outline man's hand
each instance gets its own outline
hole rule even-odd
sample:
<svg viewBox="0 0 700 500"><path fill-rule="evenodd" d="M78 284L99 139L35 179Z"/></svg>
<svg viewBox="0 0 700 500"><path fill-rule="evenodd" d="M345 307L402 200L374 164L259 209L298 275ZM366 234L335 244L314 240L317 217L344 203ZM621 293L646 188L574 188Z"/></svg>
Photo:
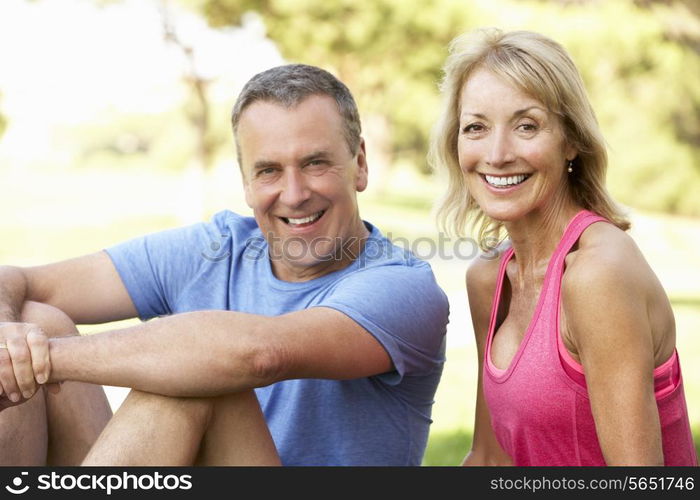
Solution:
<svg viewBox="0 0 700 500"><path fill-rule="evenodd" d="M0 395L0 410L25 401L32 397L40 385L46 383L49 377L51 368L49 354L49 347L48 336L36 325L25 323L16 323L6 322L0 324Z"/></svg>

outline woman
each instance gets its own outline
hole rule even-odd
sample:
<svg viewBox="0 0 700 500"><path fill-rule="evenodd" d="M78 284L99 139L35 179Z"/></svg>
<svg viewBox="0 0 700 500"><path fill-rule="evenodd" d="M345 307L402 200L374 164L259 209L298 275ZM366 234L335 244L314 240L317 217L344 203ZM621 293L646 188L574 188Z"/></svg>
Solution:
<svg viewBox="0 0 700 500"><path fill-rule="evenodd" d="M532 32L502 32L491 28L454 40L445 68L443 113L434 131L431 156L434 166L448 171L449 187L438 214L444 226L462 234L468 219L478 226L482 248L504 231L508 238L497 249L498 259L480 257L469 267L466 282L479 356L479 377L473 445L464 465L698 465L689 425L675 340L674 316L664 289L627 233L630 224L604 189L607 158L603 140L576 67L560 44Z"/></svg>

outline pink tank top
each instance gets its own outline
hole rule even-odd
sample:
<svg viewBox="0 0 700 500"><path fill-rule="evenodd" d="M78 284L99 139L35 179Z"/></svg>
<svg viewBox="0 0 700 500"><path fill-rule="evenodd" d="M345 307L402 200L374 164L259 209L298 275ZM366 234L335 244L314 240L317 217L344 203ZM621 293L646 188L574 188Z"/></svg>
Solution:
<svg viewBox="0 0 700 500"><path fill-rule="evenodd" d="M503 254L491 312L485 357L483 379L484 394L489 409L493 429L500 444L518 466L601 466L605 464L596 433L582 366L571 357L562 343L559 331L559 311L561 282L565 257L585 229L593 223L607 220L589 211L581 211L570 222L549 263L536 309L519 348L507 369L498 369L491 361L491 349L506 267L513 254L512 248ZM669 360L654 370L655 394L660 417L665 466L698 465L689 424L678 355L675 351Z"/></svg>

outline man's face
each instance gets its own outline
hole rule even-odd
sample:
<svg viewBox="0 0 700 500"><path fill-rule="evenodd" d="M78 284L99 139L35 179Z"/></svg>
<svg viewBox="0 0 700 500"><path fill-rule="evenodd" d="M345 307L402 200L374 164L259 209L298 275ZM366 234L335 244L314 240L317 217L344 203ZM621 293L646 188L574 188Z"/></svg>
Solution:
<svg viewBox="0 0 700 500"><path fill-rule="evenodd" d="M257 101L244 110L238 125L238 137L247 204L252 208L257 222L270 246L272 267L277 277L287 281L305 281L347 266L354 259L341 248L367 235L367 231L359 216L356 193L365 189L367 182L367 168L363 142L355 154L351 153L344 136L342 119L334 100L327 96L315 95L307 98L293 108L287 108L275 102Z"/></svg>

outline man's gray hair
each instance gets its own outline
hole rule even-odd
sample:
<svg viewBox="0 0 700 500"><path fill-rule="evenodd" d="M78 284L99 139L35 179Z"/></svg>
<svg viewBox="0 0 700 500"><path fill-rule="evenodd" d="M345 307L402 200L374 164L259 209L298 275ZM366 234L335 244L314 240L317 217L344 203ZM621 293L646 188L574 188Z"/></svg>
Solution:
<svg viewBox="0 0 700 500"><path fill-rule="evenodd" d="M290 64L272 68L253 76L244 86L233 108L232 115L232 126L238 152L239 166L241 162L237 131L241 115L246 108L257 101L266 101L276 103L291 108L299 104L308 97L315 95L327 95L335 100L344 123L344 135L351 154L356 154L360 144L361 126L359 115L355 101L349 89L339 80L327 71L317 67L301 64Z"/></svg>

